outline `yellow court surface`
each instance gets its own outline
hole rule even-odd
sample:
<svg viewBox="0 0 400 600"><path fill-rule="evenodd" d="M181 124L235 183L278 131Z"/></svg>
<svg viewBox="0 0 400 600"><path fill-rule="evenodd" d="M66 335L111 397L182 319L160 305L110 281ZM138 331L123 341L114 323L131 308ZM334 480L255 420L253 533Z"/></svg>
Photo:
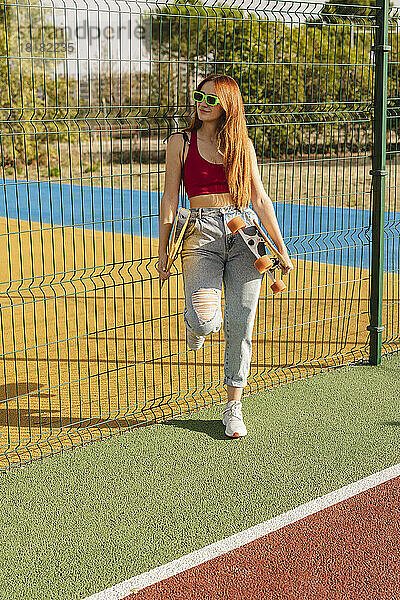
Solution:
<svg viewBox="0 0 400 600"><path fill-rule="evenodd" d="M4 361L2 367L6 384L0 387L0 470L140 425L166 419L212 403L225 402L223 329L207 339L201 351L193 352L186 347L183 315L184 299L180 257L171 268L173 274L161 290L156 268L158 240L74 228L45 226L1 219L2 253L10 258L0 264L1 284L0 295ZM269 279L264 278L254 329L252 367L244 395L311 375L333 367L368 357L369 289L369 271L350 266L346 268L324 263L297 260L293 257L294 271L284 279L288 287L284 293L274 297L269 287ZM388 301L398 283L397 276L384 274L384 289Z"/></svg>

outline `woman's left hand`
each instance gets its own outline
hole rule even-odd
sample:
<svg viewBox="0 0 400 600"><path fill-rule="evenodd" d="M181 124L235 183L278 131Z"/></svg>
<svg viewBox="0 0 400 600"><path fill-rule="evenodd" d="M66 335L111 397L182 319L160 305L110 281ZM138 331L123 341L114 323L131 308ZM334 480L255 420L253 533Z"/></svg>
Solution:
<svg viewBox="0 0 400 600"><path fill-rule="evenodd" d="M285 275L289 273L290 271L294 269L294 267L290 259L287 251L286 248L284 250L280 251L280 253L285 260L288 266L286 267L281 266L282 274Z"/></svg>

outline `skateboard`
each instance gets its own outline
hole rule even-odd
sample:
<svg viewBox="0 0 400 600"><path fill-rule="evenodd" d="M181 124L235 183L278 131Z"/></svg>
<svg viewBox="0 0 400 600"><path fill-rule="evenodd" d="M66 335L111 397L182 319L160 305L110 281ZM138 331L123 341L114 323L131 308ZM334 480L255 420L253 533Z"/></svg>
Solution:
<svg viewBox="0 0 400 600"><path fill-rule="evenodd" d="M166 270L168 271L177 256L181 244L183 240L184 234L188 224L190 215L190 210L180 207L177 212L174 222L171 234L168 245ZM162 287L166 280L160 282Z"/></svg>
<svg viewBox="0 0 400 600"><path fill-rule="evenodd" d="M271 288L275 295L285 290L287 286L282 280L276 280L274 276L274 272L278 267L283 268L288 266L287 262L284 258L278 251L258 224L253 218L253 226L247 226L241 217L237 216L230 220L227 224L228 227L233 234L239 233L247 245L256 257L254 265L260 273L266 272L268 276L273 282ZM271 255L267 256L266 247Z"/></svg>

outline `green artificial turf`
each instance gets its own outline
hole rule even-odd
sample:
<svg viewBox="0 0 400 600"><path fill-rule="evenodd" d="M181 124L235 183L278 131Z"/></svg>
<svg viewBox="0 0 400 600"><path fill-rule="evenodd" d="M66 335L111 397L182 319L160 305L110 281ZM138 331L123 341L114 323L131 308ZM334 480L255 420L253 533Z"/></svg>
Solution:
<svg viewBox="0 0 400 600"><path fill-rule="evenodd" d="M0 476L0 600L78 600L221 539L271 518L292 508L399 462L400 404L400 355L384 357L380 366L349 366L243 398L243 410L249 436L238 440L225 438L221 421L222 405L194 412L189 416L142 428L56 456Z"/></svg>

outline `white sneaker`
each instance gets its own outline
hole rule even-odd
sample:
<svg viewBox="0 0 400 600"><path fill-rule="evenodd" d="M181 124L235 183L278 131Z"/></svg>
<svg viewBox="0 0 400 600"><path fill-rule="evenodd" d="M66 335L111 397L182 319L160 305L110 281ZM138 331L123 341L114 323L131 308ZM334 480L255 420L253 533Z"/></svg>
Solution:
<svg viewBox="0 0 400 600"><path fill-rule="evenodd" d="M247 435L247 430L245 425L243 421L242 409L242 405L241 401L231 401L227 403L227 404L225 409L223 413L223 417L222 421L225 426L225 434L229 437L234 438L243 437Z"/></svg>
<svg viewBox="0 0 400 600"><path fill-rule="evenodd" d="M200 336L191 331L186 325L186 341L189 348L193 350L197 350L201 348L203 345L205 340L205 336Z"/></svg>

